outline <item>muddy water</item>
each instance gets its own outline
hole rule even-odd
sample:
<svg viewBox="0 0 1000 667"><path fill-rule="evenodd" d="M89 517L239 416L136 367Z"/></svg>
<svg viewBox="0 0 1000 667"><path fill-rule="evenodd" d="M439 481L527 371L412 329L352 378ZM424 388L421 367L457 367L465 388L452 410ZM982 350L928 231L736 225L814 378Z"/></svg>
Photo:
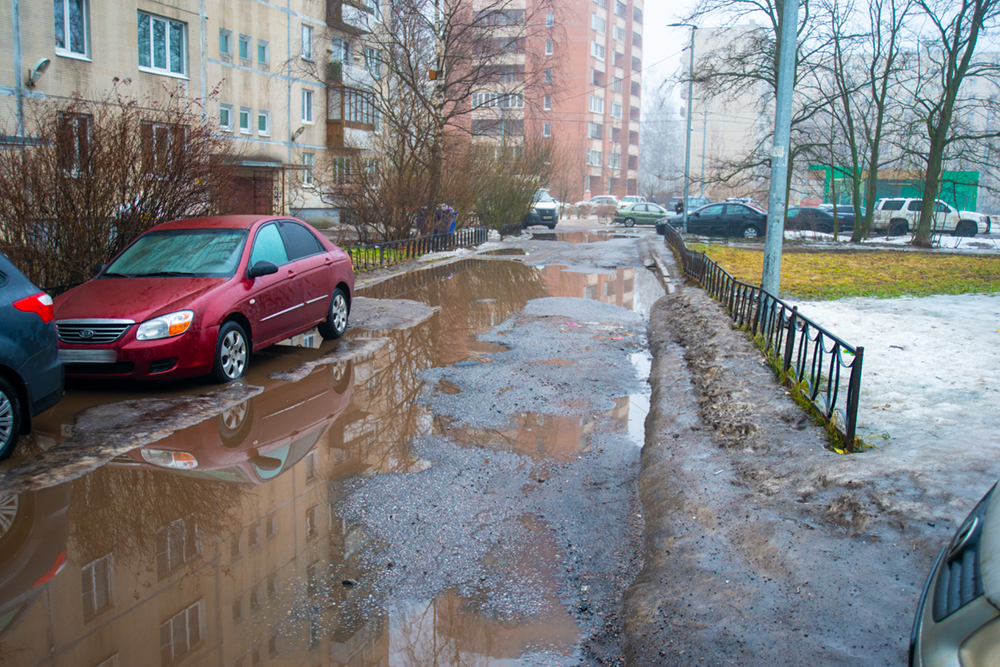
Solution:
<svg viewBox="0 0 1000 667"><path fill-rule="evenodd" d="M432 595L398 598L371 583L374 567L401 574L406 563L372 562L373 530L341 507L358 482L377 476L404 480L435 465L446 471L455 452L428 454L413 443L430 435L443 435L461 447L455 471L475 469L463 456L509 461L511 475L530 469L532 482L541 486L565 473L560 467L593 449L592 434L601 423L641 438L643 394L613 398L613 408L585 418L523 412L499 429L476 429L431 411L421 394L427 390L424 370L489 362L507 348L475 338L524 308L528 300L546 296L581 297L645 311L658 295L658 286L631 267L590 275L497 260L470 260L378 283L357 296L416 300L439 310L416 326L389 330L352 330L340 344L322 343L315 334L299 338L294 346L275 346L255 358L244 384L224 389L197 382L150 385L71 384L64 402L38 420L32 445L9 463L0 482L0 665L341 665L506 664L525 655L550 657L553 664L579 653L579 612L586 609L588 584L578 585L584 603L567 610L564 579L572 579L576 556L536 512L501 517L532 549L516 552L495 549L481 556L493 569L478 577L483 587L450 587ZM475 541L477 515L496 510L488 503L470 510L453 542ZM514 600L484 594L512 578L532 584ZM640 374L647 362L638 350L631 357ZM443 393L462 391L441 381ZM421 512L423 505L398 510Z"/></svg>

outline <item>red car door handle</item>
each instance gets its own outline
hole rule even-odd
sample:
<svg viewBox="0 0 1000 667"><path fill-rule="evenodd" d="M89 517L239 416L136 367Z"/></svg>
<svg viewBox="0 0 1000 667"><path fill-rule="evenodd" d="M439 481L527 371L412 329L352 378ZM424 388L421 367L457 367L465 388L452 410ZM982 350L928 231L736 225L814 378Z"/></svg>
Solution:
<svg viewBox="0 0 1000 667"><path fill-rule="evenodd" d="M288 270L287 273L287 277L289 278L293 278L296 274L296 272L292 270Z"/></svg>

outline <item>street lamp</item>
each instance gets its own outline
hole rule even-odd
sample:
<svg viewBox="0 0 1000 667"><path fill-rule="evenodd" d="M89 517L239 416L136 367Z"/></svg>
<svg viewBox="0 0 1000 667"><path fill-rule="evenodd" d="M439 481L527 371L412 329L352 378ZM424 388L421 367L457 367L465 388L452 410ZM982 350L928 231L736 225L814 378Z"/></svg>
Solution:
<svg viewBox="0 0 1000 667"><path fill-rule="evenodd" d="M666 27L691 27L689 79L686 114L687 120L685 150L684 187L682 228L685 234L688 230L690 167L693 94L695 33L698 28L696 25L687 23L671 23Z"/></svg>

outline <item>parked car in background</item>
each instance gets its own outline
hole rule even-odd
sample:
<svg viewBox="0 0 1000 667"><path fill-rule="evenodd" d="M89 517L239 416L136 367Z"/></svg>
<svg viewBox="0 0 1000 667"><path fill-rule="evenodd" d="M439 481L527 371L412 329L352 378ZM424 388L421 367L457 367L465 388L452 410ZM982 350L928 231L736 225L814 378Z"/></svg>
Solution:
<svg viewBox="0 0 1000 667"><path fill-rule="evenodd" d="M875 203L871 231L883 231L889 236L899 236L912 232L916 229L922 209L922 200L915 198L887 198L879 200ZM957 236L974 236L978 233L987 234L991 229L991 220L989 216L969 211L961 211L940 200L936 200L931 230L936 233L949 232Z"/></svg>
<svg viewBox="0 0 1000 667"><path fill-rule="evenodd" d="M709 236L739 237L753 239L765 237L767 223L767 213L757 205L731 202L723 202L710 204L688 214L688 233ZM661 234L666 230L664 226L668 224L678 230L682 229L683 221L683 214L672 214L657 223L657 232Z"/></svg>
<svg viewBox="0 0 1000 667"><path fill-rule="evenodd" d="M1000 539L1000 497L994 485L977 504L959 527L949 544L941 551L930 572L919 601L910 640L909 663L911 667L983 667L1000 664Z"/></svg>
<svg viewBox="0 0 1000 667"><path fill-rule="evenodd" d="M323 338L338 338L345 333L353 294L354 274L349 255L301 220L285 217L243 215L170 221L151 228L118 255L91 280L57 297L54 307L61 357L69 377L159 379L210 375L220 384L242 378L253 352L316 326Z"/></svg>
<svg viewBox="0 0 1000 667"><path fill-rule="evenodd" d="M638 196L630 195L622 198L618 204L619 211L620 210L631 204L638 203L647 202L646 198L642 196Z"/></svg>
<svg viewBox="0 0 1000 667"><path fill-rule="evenodd" d="M834 217L832 213L819 207L812 207L798 206L789 208L786 213L785 230L807 230L833 234L834 224ZM838 231L843 232L852 231L854 226L854 216L852 211L848 214L838 207L836 220Z"/></svg>
<svg viewBox="0 0 1000 667"><path fill-rule="evenodd" d="M546 190L538 190L533 197L532 206L523 221L523 228L539 225L544 225L549 227L549 229L554 229L560 218L559 207L558 202L552 198Z"/></svg>
<svg viewBox="0 0 1000 667"><path fill-rule="evenodd" d="M619 209L614 218L614 222L618 224L622 224L627 227L632 227L637 224L650 225L655 225L656 221L661 219L669 213L665 208L655 204L642 202L644 203L633 203Z"/></svg>
<svg viewBox="0 0 1000 667"><path fill-rule="evenodd" d="M58 358L58 348L52 298L33 284L0 252L0 321L4 322L0 330L0 460L8 458L17 444L19 437L30 432L32 420L36 415L58 403L62 399L64 388L64 369Z"/></svg>

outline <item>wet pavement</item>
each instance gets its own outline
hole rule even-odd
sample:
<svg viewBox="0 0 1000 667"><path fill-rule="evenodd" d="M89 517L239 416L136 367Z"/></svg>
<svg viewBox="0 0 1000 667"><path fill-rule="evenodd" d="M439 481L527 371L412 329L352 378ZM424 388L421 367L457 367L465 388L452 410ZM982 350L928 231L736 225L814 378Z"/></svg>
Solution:
<svg viewBox="0 0 1000 667"><path fill-rule="evenodd" d="M621 661L617 612L622 592L638 571L642 517L635 485L648 403L646 325L650 305L663 293L655 277L639 266L633 235L611 240L602 262L573 245L609 241L608 234L556 235L567 246L545 251L523 242L515 255L467 259L389 279L358 290L347 338L332 344L311 333L256 355L243 382L223 387L197 381L156 384L70 383L65 400L37 421L34 434L3 467L0 483L0 663L7 665L425 665L596 664Z"/></svg>

